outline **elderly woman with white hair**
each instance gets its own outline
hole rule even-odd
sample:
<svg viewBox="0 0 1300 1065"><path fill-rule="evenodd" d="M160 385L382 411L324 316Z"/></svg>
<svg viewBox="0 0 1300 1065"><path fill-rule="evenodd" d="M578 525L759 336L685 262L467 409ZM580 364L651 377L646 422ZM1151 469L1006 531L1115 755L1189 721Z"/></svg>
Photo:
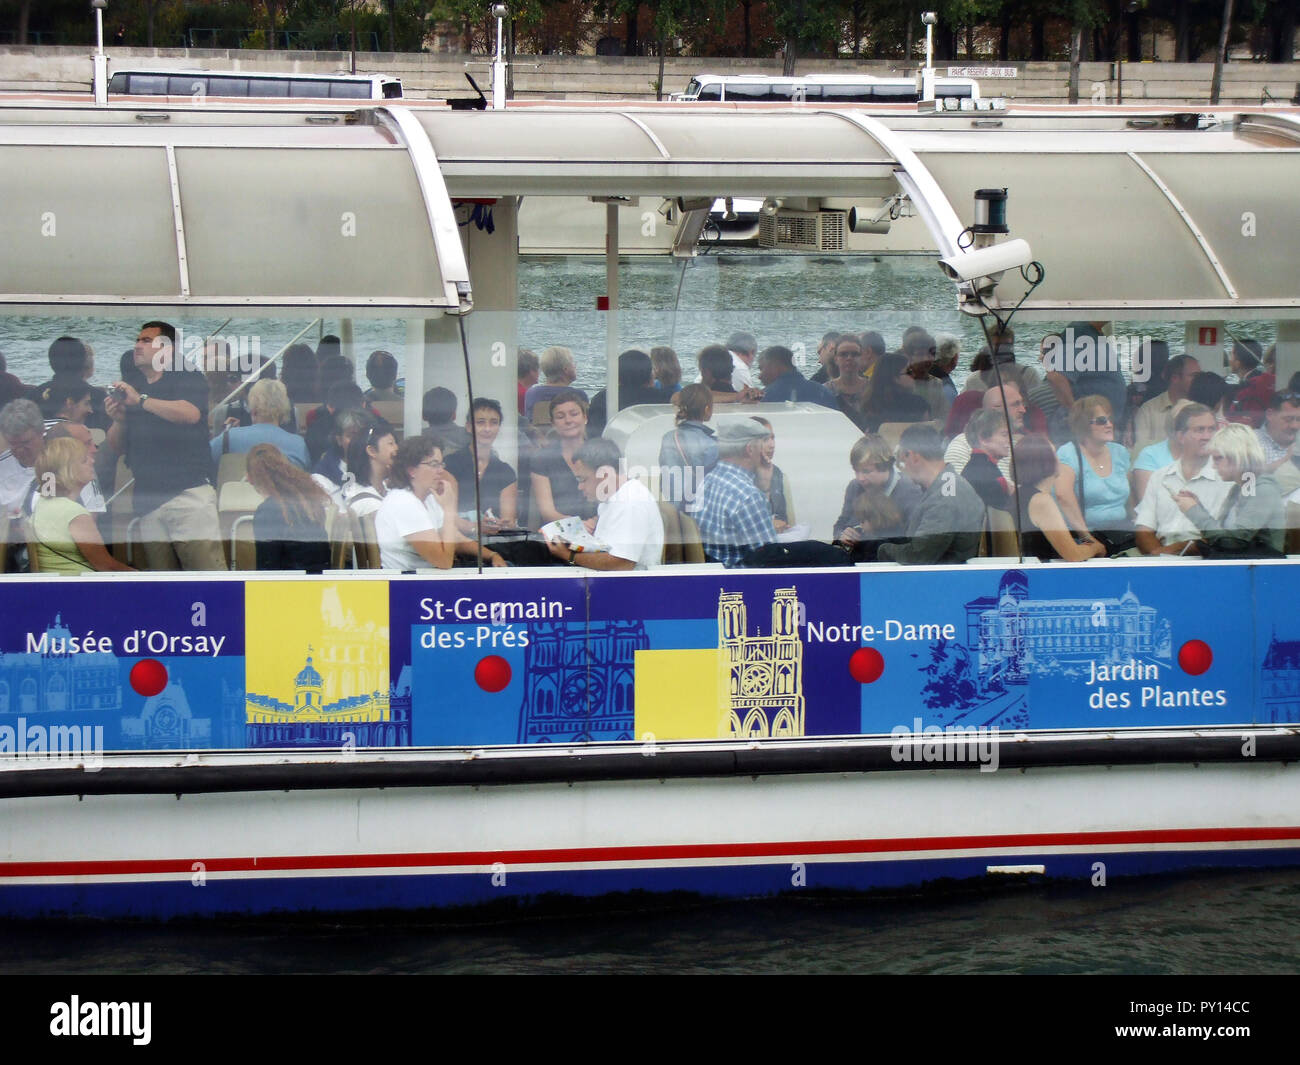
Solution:
<svg viewBox="0 0 1300 1065"><path fill-rule="evenodd" d="M210 446L214 464L219 462L223 453L246 453L258 444L269 443L278 448L290 462L305 470L310 470L311 466L305 441L302 437L283 428L282 423L287 420L292 409L286 387L280 380L262 379L253 384L248 395L248 403L252 420L252 425L227 429L212 440Z"/></svg>
<svg viewBox="0 0 1300 1065"><path fill-rule="evenodd" d="M578 391L584 399L588 398L585 392L573 387L577 374L575 356L569 348L561 346L551 346L544 350L538 360L545 382L532 385L524 395L524 417L531 422L534 405L539 402L550 402L561 392Z"/></svg>
<svg viewBox="0 0 1300 1065"><path fill-rule="evenodd" d="M1266 462L1262 447L1251 428L1242 424L1230 424L1217 431L1210 441L1210 458L1219 477L1232 486L1215 514L1206 509L1194 493L1183 489L1173 497L1177 505L1202 532L1202 555L1212 558L1243 558L1280 557L1284 550L1285 525L1283 503L1279 488L1271 475L1264 472Z"/></svg>

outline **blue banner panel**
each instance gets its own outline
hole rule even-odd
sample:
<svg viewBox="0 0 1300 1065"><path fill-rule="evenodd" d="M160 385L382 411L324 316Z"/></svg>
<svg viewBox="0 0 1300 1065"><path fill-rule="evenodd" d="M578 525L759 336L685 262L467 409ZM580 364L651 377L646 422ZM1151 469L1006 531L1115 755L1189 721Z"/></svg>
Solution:
<svg viewBox="0 0 1300 1065"><path fill-rule="evenodd" d="M45 581L14 585L0 621L0 754L70 755L75 741L85 751L242 747L244 743L244 586L238 581L135 581L125 578L111 582Z"/></svg>

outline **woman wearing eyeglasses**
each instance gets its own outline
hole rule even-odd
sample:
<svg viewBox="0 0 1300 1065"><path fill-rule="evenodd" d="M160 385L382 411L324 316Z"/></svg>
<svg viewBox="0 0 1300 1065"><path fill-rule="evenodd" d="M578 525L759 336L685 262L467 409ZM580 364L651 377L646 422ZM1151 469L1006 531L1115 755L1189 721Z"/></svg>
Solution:
<svg viewBox="0 0 1300 1065"><path fill-rule="evenodd" d="M380 547L382 568L404 571L451 568L459 548L470 554L477 552L476 545L461 540L456 524L458 497L456 481L446 472L441 442L425 436L406 438L399 447L388 476L390 488L375 515L375 528ZM482 560L494 566L506 565L500 555L485 546Z"/></svg>
<svg viewBox="0 0 1300 1065"><path fill-rule="evenodd" d="M1057 452L1060 468L1056 482L1056 499L1062 511L1081 534L1091 533L1103 542L1110 554L1133 547L1134 537L1130 511L1129 456L1127 449L1115 442L1115 427L1112 406L1104 396L1094 394L1077 399L1070 409L1069 419L1072 441L1062 445Z"/></svg>

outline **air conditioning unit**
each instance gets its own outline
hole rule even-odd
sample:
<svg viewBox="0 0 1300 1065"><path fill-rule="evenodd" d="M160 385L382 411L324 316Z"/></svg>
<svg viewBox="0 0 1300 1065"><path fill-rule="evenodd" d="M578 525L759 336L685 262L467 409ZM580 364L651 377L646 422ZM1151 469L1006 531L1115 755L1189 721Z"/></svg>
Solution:
<svg viewBox="0 0 1300 1065"><path fill-rule="evenodd" d="M831 252L844 250L847 227L847 212L836 210L803 211L780 208L773 213L760 213L759 243L760 247L794 250Z"/></svg>

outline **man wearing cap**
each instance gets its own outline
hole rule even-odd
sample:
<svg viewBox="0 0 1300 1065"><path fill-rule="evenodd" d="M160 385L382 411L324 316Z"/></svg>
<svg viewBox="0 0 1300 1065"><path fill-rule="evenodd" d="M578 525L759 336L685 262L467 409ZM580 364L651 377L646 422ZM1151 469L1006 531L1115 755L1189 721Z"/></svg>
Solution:
<svg viewBox="0 0 1300 1065"><path fill-rule="evenodd" d="M698 508L695 514L706 555L730 568L743 564L745 557L754 550L777 539L770 506L755 481L755 473L762 458L762 447L768 436L768 428L750 418L723 422L717 431L719 462L704 478L698 490Z"/></svg>

